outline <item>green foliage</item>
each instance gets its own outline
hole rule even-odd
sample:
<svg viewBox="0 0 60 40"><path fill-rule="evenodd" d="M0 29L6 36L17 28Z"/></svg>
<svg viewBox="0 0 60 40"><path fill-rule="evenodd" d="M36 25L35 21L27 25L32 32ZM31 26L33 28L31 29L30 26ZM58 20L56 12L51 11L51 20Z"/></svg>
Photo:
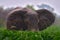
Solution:
<svg viewBox="0 0 60 40"><path fill-rule="evenodd" d="M34 10L35 10L33 5L27 5L26 7L31 9Z"/></svg>
<svg viewBox="0 0 60 40"><path fill-rule="evenodd" d="M57 25L57 28L56 26L52 26L50 27L49 27L46 29L42 31L35 32L31 31L23 31L11 30L3 29L5 28L0 28L0 40L60 40L60 29Z"/></svg>

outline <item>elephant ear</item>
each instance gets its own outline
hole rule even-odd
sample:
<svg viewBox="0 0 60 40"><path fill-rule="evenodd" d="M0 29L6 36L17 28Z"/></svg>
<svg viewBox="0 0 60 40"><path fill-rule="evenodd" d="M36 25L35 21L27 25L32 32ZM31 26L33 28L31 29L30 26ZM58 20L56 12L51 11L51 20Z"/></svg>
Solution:
<svg viewBox="0 0 60 40"><path fill-rule="evenodd" d="M22 9L16 9L11 11L11 12L8 14L8 16L7 16L6 25L7 25L7 29L13 29L14 26L16 26L16 28L14 28L14 31L15 29L17 30L18 29L19 30L19 29L21 30L20 28L21 28L26 25L23 25L24 24L24 14L26 14L28 12L24 10L22 10L23 8ZM19 26L22 25L20 28L19 27L17 27L17 24ZM19 25L19 23L22 23Z"/></svg>
<svg viewBox="0 0 60 40"><path fill-rule="evenodd" d="M39 9L41 10L36 10L37 14L38 12L39 23L38 24L39 30L44 30L45 29L54 23L55 19L55 17L52 12L51 12L46 9Z"/></svg>

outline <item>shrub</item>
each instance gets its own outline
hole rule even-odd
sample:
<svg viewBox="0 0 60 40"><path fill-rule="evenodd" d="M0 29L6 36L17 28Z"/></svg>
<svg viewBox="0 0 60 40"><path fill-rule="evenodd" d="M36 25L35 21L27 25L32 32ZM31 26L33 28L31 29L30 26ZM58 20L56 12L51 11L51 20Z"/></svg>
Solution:
<svg viewBox="0 0 60 40"><path fill-rule="evenodd" d="M1 28L0 29L0 40L60 40L60 29L54 26L52 27L50 27L45 30L36 32L30 31L18 31L14 30L14 31Z"/></svg>

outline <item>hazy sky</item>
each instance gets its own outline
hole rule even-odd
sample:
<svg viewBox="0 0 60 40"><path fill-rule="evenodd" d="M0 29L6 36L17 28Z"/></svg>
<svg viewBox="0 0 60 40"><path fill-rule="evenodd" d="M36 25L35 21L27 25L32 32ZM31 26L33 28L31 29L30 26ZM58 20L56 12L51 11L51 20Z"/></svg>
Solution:
<svg viewBox="0 0 60 40"><path fill-rule="evenodd" d="M32 4L36 6L38 4L42 4L43 3L51 5L55 10L58 15L60 15L60 0L0 0L0 5L7 7L16 6L24 6L28 4Z"/></svg>

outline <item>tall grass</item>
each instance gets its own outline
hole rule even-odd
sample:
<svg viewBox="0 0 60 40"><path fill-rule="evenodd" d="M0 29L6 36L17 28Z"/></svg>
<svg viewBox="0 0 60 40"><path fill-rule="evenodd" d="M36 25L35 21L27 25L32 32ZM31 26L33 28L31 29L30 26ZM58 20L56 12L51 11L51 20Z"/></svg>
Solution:
<svg viewBox="0 0 60 40"><path fill-rule="evenodd" d="M2 28L0 28L0 40L60 40L60 27L56 26L53 26L49 27L46 29L42 31L35 32L31 31L18 31L14 30L16 31L9 30Z"/></svg>

